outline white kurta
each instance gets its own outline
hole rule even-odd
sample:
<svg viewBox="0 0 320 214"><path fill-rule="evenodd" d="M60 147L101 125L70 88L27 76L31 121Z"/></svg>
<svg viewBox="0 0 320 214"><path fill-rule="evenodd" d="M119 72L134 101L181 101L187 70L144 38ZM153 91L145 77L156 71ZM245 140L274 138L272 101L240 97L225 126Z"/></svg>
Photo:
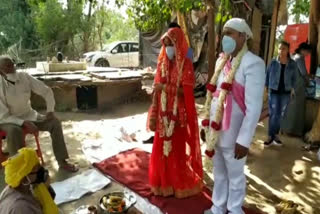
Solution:
<svg viewBox="0 0 320 214"><path fill-rule="evenodd" d="M21 126L25 120L32 121L36 121L39 115L36 111L32 109L30 100L31 92L33 92L43 97L46 102L47 108L47 112L54 112L55 103L54 96L52 89L45 85L43 82L36 79L28 74L24 72L19 72L7 75L7 78L15 83L14 85L8 82L0 75L0 124L12 123Z"/></svg>
<svg viewBox="0 0 320 214"><path fill-rule="evenodd" d="M233 214L242 214L243 212L241 208L245 197L246 181L244 173L244 169L246 158L237 161L234 157L235 144L237 143L248 148L250 146L261 113L263 101L263 95L265 80L265 65L262 59L248 51L243 57L241 63L235 76L235 80L245 88L245 98L246 112L244 114L236 102L234 98L232 98L232 109L230 125L229 129L221 132L216 147L216 153L213 160L214 162L214 177L215 185L213 195L213 203L212 212L215 214L225 214L227 210ZM217 103L217 99L213 99L211 105L210 120L213 120L214 115ZM224 82L224 73L221 72L217 85L219 90L222 82ZM216 64L220 63L219 59Z"/></svg>

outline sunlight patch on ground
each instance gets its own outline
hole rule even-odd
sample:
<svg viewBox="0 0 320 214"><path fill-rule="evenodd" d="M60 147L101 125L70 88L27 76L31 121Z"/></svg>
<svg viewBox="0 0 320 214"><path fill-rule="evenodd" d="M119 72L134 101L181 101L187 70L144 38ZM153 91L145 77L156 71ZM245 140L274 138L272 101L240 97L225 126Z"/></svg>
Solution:
<svg viewBox="0 0 320 214"><path fill-rule="evenodd" d="M249 169L247 172L246 170L246 176L253 180L255 182L259 185L263 186L264 187L274 194L275 195L280 198L281 196L281 192L271 187L258 177L250 173Z"/></svg>
<svg viewBox="0 0 320 214"><path fill-rule="evenodd" d="M259 122L258 125L258 127L260 127L264 128L265 126L263 122Z"/></svg>

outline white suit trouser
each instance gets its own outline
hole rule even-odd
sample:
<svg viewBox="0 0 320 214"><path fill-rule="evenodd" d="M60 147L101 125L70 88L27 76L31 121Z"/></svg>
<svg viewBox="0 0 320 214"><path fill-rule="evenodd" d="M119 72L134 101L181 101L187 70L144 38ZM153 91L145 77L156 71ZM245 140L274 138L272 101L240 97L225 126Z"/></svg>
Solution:
<svg viewBox="0 0 320 214"><path fill-rule="evenodd" d="M234 148L225 148L217 147L216 152L213 159L214 163L214 179L213 202L213 206L211 209L214 214L226 214L227 210L228 210L230 214L244 214L242 207L245 198L246 192L246 178L244 172L244 168L246 161L247 157L237 161L234 157Z"/></svg>

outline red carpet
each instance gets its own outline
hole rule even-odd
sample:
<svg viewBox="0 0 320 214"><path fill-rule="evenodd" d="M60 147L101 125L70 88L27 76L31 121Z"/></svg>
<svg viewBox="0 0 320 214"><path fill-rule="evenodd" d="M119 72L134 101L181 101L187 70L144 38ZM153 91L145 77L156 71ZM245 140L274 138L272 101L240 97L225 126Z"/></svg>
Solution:
<svg viewBox="0 0 320 214"><path fill-rule="evenodd" d="M130 189L141 196L147 198L151 203L160 208L163 213L172 214L202 214L205 210L210 208L212 204L211 199L211 191L205 188L202 193L196 196L185 199L177 199L173 197L166 198L153 196L150 190L148 183L148 169L150 154L146 152L139 149L134 149L119 154L94 165L97 168L103 173L110 176L117 181ZM244 208L246 214L258 214L258 213L248 210Z"/></svg>

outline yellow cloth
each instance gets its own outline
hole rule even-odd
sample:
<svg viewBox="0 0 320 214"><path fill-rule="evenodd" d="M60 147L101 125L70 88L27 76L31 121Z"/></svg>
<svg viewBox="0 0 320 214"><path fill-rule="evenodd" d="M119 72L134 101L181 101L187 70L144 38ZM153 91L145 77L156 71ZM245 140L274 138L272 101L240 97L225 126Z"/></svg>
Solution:
<svg viewBox="0 0 320 214"><path fill-rule="evenodd" d="M28 148L23 148L19 150L17 155L10 158L6 161L1 164L5 167L5 181L10 187L15 188L19 186L23 178L30 174L32 170L39 162L38 157L34 149ZM42 183L37 185L34 189L34 196L40 203L42 207L43 214L58 214L59 212L58 208L54 202L45 184Z"/></svg>
<svg viewBox="0 0 320 214"><path fill-rule="evenodd" d="M39 201L42 206L42 210L44 214L58 214L59 212L57 205L56 205L48 191L48 188L44 185L46 184L41 183L34 188L34 197Z"/></svg>
<svg viewBox="0 0 320 214"><path fill-rule="evenodd" d="M10 187L15 188L19 186L22 179L26 176L31 173L32 169L38 164L39 164L39 160L36 153L34 149L28 148L23 148L18 151L18 154L10 158L6 161L1 164L5 167L5 181Z"/></svg>

